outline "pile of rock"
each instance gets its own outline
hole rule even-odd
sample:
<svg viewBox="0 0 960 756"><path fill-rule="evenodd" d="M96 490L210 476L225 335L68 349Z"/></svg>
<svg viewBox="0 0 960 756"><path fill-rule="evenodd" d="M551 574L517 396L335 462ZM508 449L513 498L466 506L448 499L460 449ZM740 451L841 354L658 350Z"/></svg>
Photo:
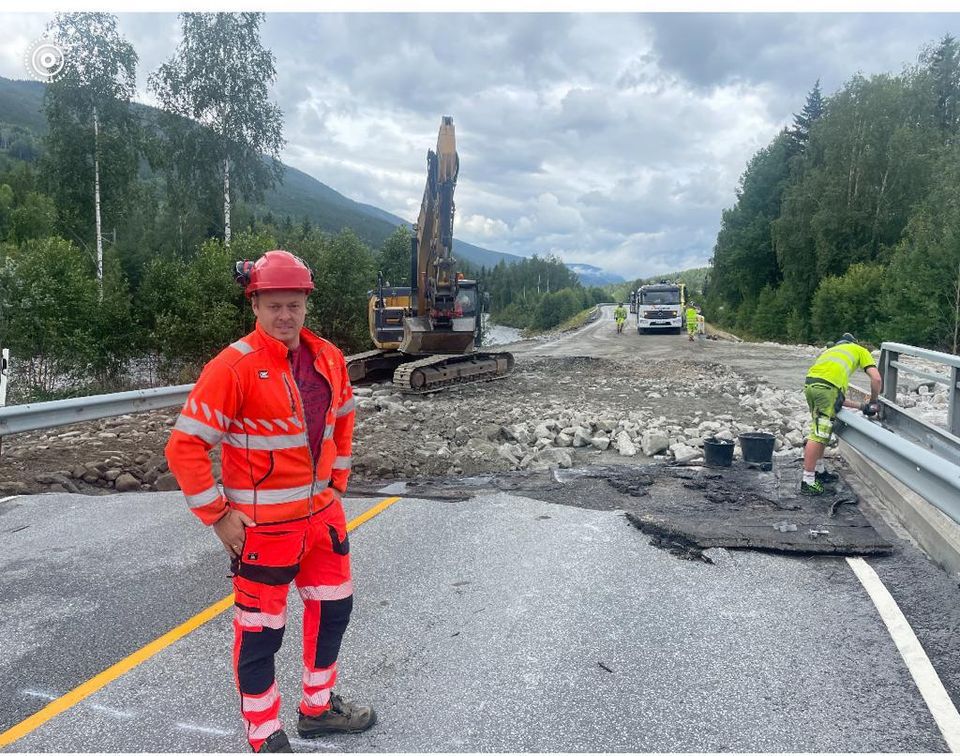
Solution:
<svg viewBox="0 0 960 756"><path fill-rule="evenodd" d="M45 486L45 490L53 492L84 493L90 486L102 489L110 489L122 493L145 491L171 491L180 489L165 460L162 455L144 452L133 457L119 452L108 452L108 456L101 460L75 465L67 469L34 475L34 481Z"/></svg>
<svg viewBox="0 0 960 756"><path fill-rule="evenodd" d="M548 399L535 383L522 390L507 391L507 382L427 398L403 396L388 384L356 389L358 416L354 453L354 472L372 477L471 474L512 470L535 470L614 461L644 463L652 460L691 463L702 461L705 437L733 440L741 433L760 430L775 434L777 450L785 453L802 447L809 415L801 392L780 391L764 383L749 382L715 366L686 366L682 373L652 367L657 386L632 385L631 375L618 374L606 381L602 370L598 376L583 375L581 381L559 370L550 380ZM729 411L710 411L703 407L724 408ZM730 386L717 394L716 385Z"/></svg>

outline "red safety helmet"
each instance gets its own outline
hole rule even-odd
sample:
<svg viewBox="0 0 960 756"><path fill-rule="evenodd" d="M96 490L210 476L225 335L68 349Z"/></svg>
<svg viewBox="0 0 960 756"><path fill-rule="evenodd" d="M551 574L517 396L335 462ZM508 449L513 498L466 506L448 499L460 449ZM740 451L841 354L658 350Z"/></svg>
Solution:
<svg viewBox="0 0 960 756"><path fill-rule="evenodd" d="M245 294L249 299L255 292L271 290L299 290L308 293L314 289L312 272L302 259L284 250L273 250L267 252L255 262L245 261L236 262L235 277L238 282L245 287Z"/></svg>

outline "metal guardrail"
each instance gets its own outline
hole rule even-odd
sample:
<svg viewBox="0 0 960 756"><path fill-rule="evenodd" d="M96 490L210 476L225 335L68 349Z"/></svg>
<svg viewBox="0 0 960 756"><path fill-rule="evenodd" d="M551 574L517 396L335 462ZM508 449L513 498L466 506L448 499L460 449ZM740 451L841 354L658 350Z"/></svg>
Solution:
<svg viewBox="0 0 960 756"><path fill-rule="evenodd" d="M0 436L122 415L182 405L186 400L193 384L90 396L30 404L0 407Z"/></svg>
<svg viewBox="0 0 960 756"><path fill-rule="evenodd" d="M954 520L960 524L960 407L960 387L958 383L960 357L895 342L883 342L878 368L883 378L883 393L879 401L881 426L849 410L843 410L838 414L837 435L868 459L892 475ZM948 430L934 425L916 416L896 403L900 371L948 386ZM912 356L950 367L950 374L948 378L905 364L901 356Z"/></svg>
<svg viewBox="0 0 960 756"><path fill-rule="evenodd" d="M892 428L899 434L955 463L960 465L960 392L958 386L960 367L960 357L952 355L893 342L883 342L879 368L883 378L880 418L886 426ZM896 403L899 379L901 371L948 387L947 428L940 428L914 416ZM906 364L901 360L901 356L912 356L950 367L950 378L930 373Z"/></svg>
<svg viewBox="0 0 960 756"><path fill-rule="evenodd" d="M935 506L956 522L960 523L960 466L917 444L912 442L850 410L844 408L838 415L836 434L867 459L887 472Z"/></svg>

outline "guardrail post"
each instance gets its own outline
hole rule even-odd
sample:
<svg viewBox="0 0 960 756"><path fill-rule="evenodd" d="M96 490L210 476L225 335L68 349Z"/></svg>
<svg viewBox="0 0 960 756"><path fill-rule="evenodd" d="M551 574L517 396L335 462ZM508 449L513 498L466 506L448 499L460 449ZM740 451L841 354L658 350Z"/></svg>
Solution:
<svg viewBox="0 0 960 756"><path fill-rule="evenodd" d="M883 396L892 402L896 403L898 383L898 369L894 363L899 361L900 354L885 347L882 350L880 360L880 370L883 382Z"/></svg>
<svg viewBox="0 0 960 756"><path fill-rule="evenodd" d="M948 419L950 432L956 436L960 436L960 395L960 390L958 390L958 380L960 380L960 369L954 366L950 370L950 387L949 400Z"/></svg>
<svg viewBox="0 0 960 756"><path fill-rule="evenodd" d="M882 391L882 396L891 402L896 404L898 383L898 370L895 364L899 359L899 353L888 349L886 346L882 346L879 369L881 374L883 384ZM879 418L884 421L886 413L884 404L881 402L879 406Z"/></svg>
<svg viewBox="0 0 960 756"><path fill-rule="evenodd" d="M8 374L9 364L9 349L3 348L0 352L0 407L5 407L7 388L9 378ZM2 453L2 435L0 435L0 453Z"/></svg>
<svg viewBox="0 0 960 756"><path fill-rule="evenodd" d="M9 349L3 348L0 352L0 407L5 406L6 395L9 376L8 374L9 362Z"/></svg>

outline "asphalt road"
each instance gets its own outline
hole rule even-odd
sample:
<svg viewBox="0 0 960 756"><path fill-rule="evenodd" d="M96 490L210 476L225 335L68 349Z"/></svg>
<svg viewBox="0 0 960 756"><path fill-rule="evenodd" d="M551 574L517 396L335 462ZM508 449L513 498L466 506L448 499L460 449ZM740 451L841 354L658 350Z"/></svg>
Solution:
<svg viewBox="0 0 960 756"><path fill-rule="evenodd" d="M307 742L294 739L295 749L322 751L945 751L947 746L874 604L842 558L785 558L742 550L713 554L714 564L683 560L655 547L618 512L580 508L498 493L459 502L402 499L351 534L357 602L341 655L341 694L375 705L381 720L369 733ZM230 591L226 558L212 534L192 519L179 493L89 497L49 494L0 502L0 733L225 596ZM48 752L241 751L245 749L230 668L231 618L227 611L13 743L7 750ZM879 521L876 525L897 544L894 556L871 561L908 618L954 702L960 689L957 586ZM300 603L293 591L287 637L277 663L285 721L292 734L298 690ZM596 348L613 339L645 338L616 334L601 321L575 336L537 348L540 353ZM372 507L378 499L347 499L349 519ZM735 347L708 341L705 354Z"/></svg>
<svg viewBox="0 0 960 756"><path fill-rule="evenodd" d="M686 334L660 333L637 334L635 315L629 315L623 334L616 333L612 306L603 306L600 318L583 328L548 340L520 342L504 347L519 355L528 354L544 356L586 356L616 358L620 356L642 356L657 359L681 359L702 362L722 363L747 374L764 377L777 388L801 390L804 378L812 360L808 354L790 346L705 340L690 342Z"/></svg>

